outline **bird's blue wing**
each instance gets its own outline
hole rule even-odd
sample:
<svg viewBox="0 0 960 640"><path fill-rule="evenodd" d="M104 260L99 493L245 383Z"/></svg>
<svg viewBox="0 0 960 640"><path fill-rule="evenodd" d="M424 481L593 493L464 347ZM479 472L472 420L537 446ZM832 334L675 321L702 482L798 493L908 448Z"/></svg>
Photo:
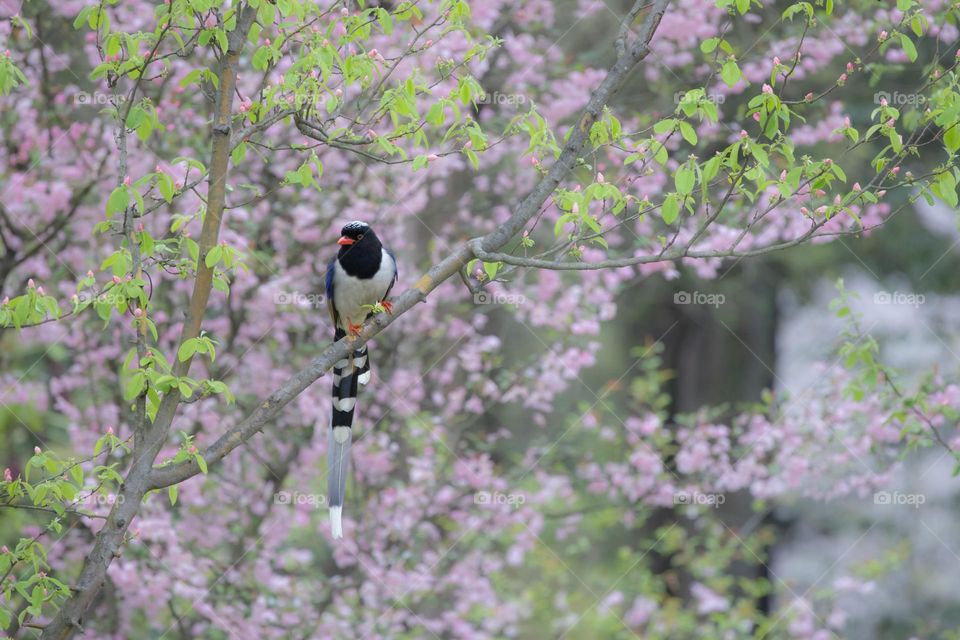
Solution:
<svg viewBox="0 0 960 640"><path fill-rule="evenodd" d="M394 264L394 274L391 283L383 297L382 300L386 300L389 295L392 288L398 280L398 276L399 270L397 261L395 256L391 250L384 245L384 249L391 258Z"/></svg>
<svg viewBox="0 0 960 640"><path fill-rule="evenodd" d="M325 294L329 311L334 325L335 331L339 324L338 314L334 302L334 273L336 266L337 260L335 257L328 265L325 277Z"/></svg>

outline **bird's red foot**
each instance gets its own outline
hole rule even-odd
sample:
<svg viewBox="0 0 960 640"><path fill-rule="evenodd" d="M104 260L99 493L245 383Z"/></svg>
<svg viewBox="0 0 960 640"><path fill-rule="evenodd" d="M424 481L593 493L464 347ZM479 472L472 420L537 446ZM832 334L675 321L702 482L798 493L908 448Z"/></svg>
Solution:
<svg viewBox="0 0 960 640"><path fill-rule="evenodd" d="M393 314L393 303L385 300L381 302L382 307L388 312L388 313Z"/></svg>
<svg viewBox="0 0 960 640"><path fill-rule="evenodd" d="M348 321L348 334L354 337L358 337L362 330L362 325L356 325Z"/></svg>

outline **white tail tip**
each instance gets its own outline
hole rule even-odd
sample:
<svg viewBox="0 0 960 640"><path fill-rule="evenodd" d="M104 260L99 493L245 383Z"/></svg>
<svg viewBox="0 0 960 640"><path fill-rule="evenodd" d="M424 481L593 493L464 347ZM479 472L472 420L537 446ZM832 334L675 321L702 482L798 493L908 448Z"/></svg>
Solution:
<svg viewBox="0 0 960 640"><path fill-rule="evenodd" d="M343 538L342 525L342 506L333 506L329 509L332 537L335 539Z"/></svg>

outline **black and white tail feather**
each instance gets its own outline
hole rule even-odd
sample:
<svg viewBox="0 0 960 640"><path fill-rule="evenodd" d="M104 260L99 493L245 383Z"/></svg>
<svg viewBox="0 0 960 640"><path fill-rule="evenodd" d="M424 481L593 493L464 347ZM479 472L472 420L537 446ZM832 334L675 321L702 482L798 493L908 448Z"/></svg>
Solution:
<svg viewBox="0 0 960 640"><path fill-rule="evenodd" d="M352 439L352 426L359 386L367 384L371 375L367 347L365 345L353 352L352 357L341 360L333 367L333 385L332 394L333 406L328 451L328 502L330 513L332 534L334 538L342 538L342 510L349 470ZM339 340L347 335L342 329L337 328L334 340Z"/></svg>
<svg viewBox="0 0 960 640"><path fill-rule="evenodd" d="M343 227L338 256L327 268L326 289L328 305L335 328L335 342L345 337L352 322L369 317L363 306L385 301L397 277L396 262L392 254L383 247L373 231L365 223L355 222ZM363 345L353 351L350 356L336 363L333 368L332 409L328 451L328 503L333 538L343 538L342 517L346 486L349 476L353 421L359 387L367 384L372 377L367 346Z"/></svg>

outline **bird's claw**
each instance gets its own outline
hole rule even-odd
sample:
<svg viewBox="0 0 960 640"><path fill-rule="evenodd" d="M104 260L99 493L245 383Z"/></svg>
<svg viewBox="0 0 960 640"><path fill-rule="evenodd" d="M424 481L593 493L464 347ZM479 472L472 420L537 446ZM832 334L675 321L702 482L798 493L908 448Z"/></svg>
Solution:
<svg viewBox="0 0 960 640"><path fill-rule="evenodd" d="M356 325L351 322L348 322L348 336L354 339L360 336L363 327L361 323L361 325Z"/></svg>
<svg viewBox="0 0 960 640"><path fill-rule="evenodd" d="M381 302L382 307L386 310L387 313L393 314L393 303L385 300Z"/></svg>

